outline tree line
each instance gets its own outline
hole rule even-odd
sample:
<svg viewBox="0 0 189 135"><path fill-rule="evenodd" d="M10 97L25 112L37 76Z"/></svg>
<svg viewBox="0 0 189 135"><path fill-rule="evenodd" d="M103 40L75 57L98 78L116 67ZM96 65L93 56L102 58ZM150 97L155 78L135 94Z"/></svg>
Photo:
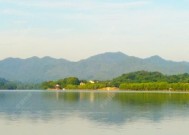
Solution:
<svg viewBox="0 0 189 135"><path fill-rule="evenodd" d="M95 80L91 81L85 80L80 80L76 77L68 77L66 78L53 81L46 81L38 84L24 83L18 82L8 81L2 78L0 78L0 89L101 89L109 87L113 87L118 88L122 90L182 90L184 91L189 90L189 74L187 73L175 75L165 75L159 72L158 72L136 71L138 72L135 72L124 74L118 77L111 80L103 81Z"/></svg>
<svg viewBox="0 0 189 135"><path fill-rule="evenodd" d="M36 89L40 89L41 88L41 84L26 83L24 83L13 81L9 81L5 79L1 78L0 79L0 90L14 90L18 89L19 90L25 90Z"/></svg>
<svg viewBox="0 0 189 135"><path fill-rule="evenodd" d="M107 87L116 87L122 90L189 90L189 74L185 73L186 74L170 75L163 75L162 73L158 72L136 71L138 72L127 73L129 74L124 74L118 77L111 80L105 81L94 81L94 83L92 83L86 80L79 80L78 78L74 77L70 77L56 81L51 81L43 82L42 85L42 89L53 89L58 83L59 88L62 89L62 88L69 89L101 89Z"/></svg>
<svg viewBox="0 0 189 135"><path fill-rule="evenodd" d="M70 77L62 79L55 81L49 81L43 82L41 86L42 86L42 89L65 89L63 88L68 89L98 89L103 88L107 86L107 82L105 81L97 81L97 80L90 82L92 81L82 80L77 79L79 78L73 77Z"/></svg>

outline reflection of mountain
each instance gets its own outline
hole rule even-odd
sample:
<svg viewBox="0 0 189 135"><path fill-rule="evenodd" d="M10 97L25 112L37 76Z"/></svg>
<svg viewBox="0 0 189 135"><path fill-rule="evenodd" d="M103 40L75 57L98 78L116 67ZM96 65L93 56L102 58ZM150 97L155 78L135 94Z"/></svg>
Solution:
<svg viewBox="0 0 189 135"><path fill-rule="evenodd" d="M23 116L34 119L40 119L49 120L58 117L63 119L69 116L76 115L76 114L84 118L101 123L110 124L122 124L129 121L134 121L142 119L148 120L157 121L161 120L165 118L178 116L187 117L189 116L189 108L188 110L189 102L189 94L164 94L142 93L124 93L102 92L0 92L0 113L4 114L8 117L15 117L19 118Z"/></svg>

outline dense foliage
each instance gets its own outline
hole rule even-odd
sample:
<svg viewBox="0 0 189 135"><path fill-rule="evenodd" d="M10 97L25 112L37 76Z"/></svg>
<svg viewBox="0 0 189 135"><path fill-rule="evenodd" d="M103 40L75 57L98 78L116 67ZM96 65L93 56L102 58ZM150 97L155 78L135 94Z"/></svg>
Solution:
<svg viewBox="0 0 189 135"><path fill-rule="evenodd" d="M7 89L9 90L18 89L20 90L25 89L39 89L40 87L40 85L38 84L28 84L17 82L9 81L2 78L0 78L0 89L2 90L6 90L4 89L8 90Z"/></svg>
<svg viewBox="0 0 189 135"><path fill-rule="evenodd" d="M0 78L0 89L16 89L16 84L13 82L8 81L2 78Z"/></svg>
<svg viewBox="0 0 189 135"><path fill-rule="evenodd" d="M186 74L172 75L163 75L162 73L156 72L138 71L139 72L134 72L126 74L124 74L121 76L112 80L111 83L113 85L125 90L189 90L189 74L185 73Z"/></svg>
<svg viewBox="0 0 189 135"><path fill-rule="evenodd" d="M51 81L43 82L42 85L42 89L63 89L63 88L68 89L98 89L106 87L106 83L108 82L102 81L104 82L96 81L93 83L89 82L91 81L81 80L77 79L79 78L73 77L67 77L69 78L62 79L55 81ZM58 88L57 87L58 85Z"/></svg>
<svg viewBox="0 0 189 135"><path fill-rule="evenodd" d="M134 72L126 74L124 74L121 76L112 80L111 83L114 85L118 86L122 83L143 83L156 82L160 82L177 83L189 83L189 74L185 73L186 74L172 75L163 75L162 73L156 72L139 71L138 72Z"/></svg>
<svg viewBox="0 0 189 135"><path fill-rule="evenodd" d="M71 87L76 88L74 86L81 84L80 83L79 79L75 77L68 77L70 78L61 79L57 81L51 81L43 82L42 84L42 88L45 89L52 89L56 87L57 84L60 90L61 87L61 89L64 88Z"/></svg>
<svg viewBox="0 0 189 135"><path fill-rule="evenodd" d="M176 90L180 90L184 91L189 90L189 83L175 83L159 82L154 82L150 83L124 83L120 84L119 88L123 90L169 90L173 91Z"/></svg>
<svg viewBox="0 0 189 135"><path fill-rule="evenodd" d="M42 88L45 89L53 89L57 88L54 86L58 85L60 90L61 89L65 88L66 89L100 89L108 87L116 87L125 90L189 90L189 74L169 75L171 76L166 75L162 75L164 74L157 72L137 71L139 72L134 72L126 74L124 74L110 81L95 81L94 83L90 83L90 81L82 80L77 79L79 78L71 77L67 78L56 81L51 81L42 83Z"/></svg>

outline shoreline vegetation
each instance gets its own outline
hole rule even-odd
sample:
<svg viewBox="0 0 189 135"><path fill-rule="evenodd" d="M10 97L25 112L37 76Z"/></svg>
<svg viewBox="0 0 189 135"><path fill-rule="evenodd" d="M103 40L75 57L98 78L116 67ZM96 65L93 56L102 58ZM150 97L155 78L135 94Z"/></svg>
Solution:
<svg viewBox="0 0 189 135"><path fill-rule="evenodd" d="M132 90L137 91L141 90L146 91L189 91L189 74L185 73L186 74L172 75L164 75L161 73L157 72L137 71L139 72L134 72L126 74L124 74L119 77L107 81L89 80L91 81L83 80L79 80L79 79L75 77L71 77L63 79L56 81L50 81L44 82L42 83L42 87L43 89L56 90L103 90L126 90L124 91Z"/></svg>
<svg viewBox="0 0 189 135"><path fill-rule="evenodd" d="M188 91L189 93L189 84L183 83L175 83L169 84L171 83L167 83L161 82L163 83L125 83L120 85L120 87L101 87L103 88L98 87L98 84L90 87L86 87L86 88L75 85L70 85L65 88L54 88L42 89L45 90L91 90L108 91L168 91L166 92L175 91Z"/></svg>
<svg viewBox="0 0 189 135"><path fill-rule="evenodd" d="M125 91L174 91L189 91L189 74L185 73L186 74L170 75L163 75L162 73L158 72L136 71L138 72L127 73L129 74L124 74L118 77L111 80L102 81L96 80L80 80L76 77L70 77L54 81L48 81L36 84L27 83L29 84L27 84L18 82L14 82L8 81L4 79L0 79L0 89L8 89L13 90L18 89L23 90L21 89L35 90L33 89L50 90L93 90L110 91L114 91L118 90Z"/></svg>

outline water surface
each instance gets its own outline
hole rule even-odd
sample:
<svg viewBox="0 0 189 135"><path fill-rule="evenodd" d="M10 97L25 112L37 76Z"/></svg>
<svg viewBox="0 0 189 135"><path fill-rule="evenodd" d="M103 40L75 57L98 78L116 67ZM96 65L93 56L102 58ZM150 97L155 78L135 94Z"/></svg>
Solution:
<svg viewBox="0 0 189 135"><path fill-rule="evenodd" d="M18 135L22 134L27 135L59 135L66 134L73 135L71 134L94 135L126 135L124 134L133 135L185 135L189 134L188 126L189 124L189 93L172 93L168 92L164 93L158 92L109 92L87 91L71 91L67 92L53 91L0 91L0 133L8 135Z"/></svg>

